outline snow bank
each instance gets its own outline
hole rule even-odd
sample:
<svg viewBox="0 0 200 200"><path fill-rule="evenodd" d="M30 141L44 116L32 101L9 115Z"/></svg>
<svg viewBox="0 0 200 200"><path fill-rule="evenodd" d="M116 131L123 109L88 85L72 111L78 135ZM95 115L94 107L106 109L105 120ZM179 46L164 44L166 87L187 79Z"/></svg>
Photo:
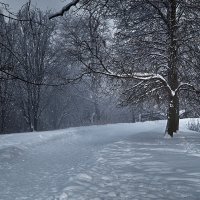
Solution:
<svg viewBox="0 0 200 200"><path fill-rule="evenodd" d="M101 136L101 132L107 130L109 130L108 131L107 135L112 136L116 135L131 134L136 134L144 132L149 132L153 130L157 132L159 134L164 134L166 124L166 120L160 120L158 121L151 121L132 123L110 124L98 126L97 125L84 127L71 128L59 130L52 131L38 132L23 133L3 135L0 135L0 149L11 146L20 147L26 148L26 147L42 143L44 143L50 140L55 140L60 138L64 136L70 137L74 137L80 135L84 136L84 134L92 131L91 135L92 134L97 134L97 136ZM194 131L189 131L187 126L188 124L191 120L195 120L195 118L190 118L186 119L181 119L180 122L180 132L192 132Z"/></svg>
<svg viewBox="0 0 200 200"><path fill-rule="evenodd" d="M53 131L39 132L23 133L4 135L0 135L0 161L11 161L12 159L17 157L23 154L23 152L34 146L47 143L48 142L59 139L67 135L68 138L72 138L75 134L75 129L71 128L64 130Z"/></svg>
<svg viewBox="0 0 200 200"><path fill-rule="evenodd" d="M0 199L8 200L19 199L80 200L93 199L120 200L125 199L129 200L136 199L147 200L164 199L188 199L192 200L199 199L200 191L200 174L199 170L200 162L200 134L187 130L187 123L194 119L184 119L180 121L180 130L179 134L175 134L174 138L169 140L164 139L164 134L166 126L166 121L158 121L122 124L117 124L97 126L80 127L54 131L4 135L0 135Z"/></svg>

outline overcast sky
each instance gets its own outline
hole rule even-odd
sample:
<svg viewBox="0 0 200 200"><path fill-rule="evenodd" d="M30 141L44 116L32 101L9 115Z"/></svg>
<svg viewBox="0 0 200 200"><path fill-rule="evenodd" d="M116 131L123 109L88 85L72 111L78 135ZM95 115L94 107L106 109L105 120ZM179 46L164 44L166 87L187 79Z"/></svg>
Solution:
<svg viewBox="0 0 200 200"><path fill-rule="evenodd" d="M43 10L51 9L54 10L60 10L66 3L70 1L71 0L31 0L32 4L37 6L37 7L42 9ZM26 3L29 0L0 0L0 2L1 2L9 4L10 10L10 11L14 11L15 12L20 9L22 5Z"/></svg>

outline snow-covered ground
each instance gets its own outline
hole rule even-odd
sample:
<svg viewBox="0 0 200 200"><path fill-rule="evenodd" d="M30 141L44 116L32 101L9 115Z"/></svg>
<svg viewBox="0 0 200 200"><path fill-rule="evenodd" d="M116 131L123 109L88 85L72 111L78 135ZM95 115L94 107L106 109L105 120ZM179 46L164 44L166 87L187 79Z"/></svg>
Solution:
<svg viewBox="0 0 200 200"><path fill-rule="evenodd" d="M187 130L188 119L183 119L180 124L180 133L176 134L173 139L164 139L165 121L159 121L129 124L119 124L73 128L55 131L22 134L0 135L0 200L110 200L137 200L166 199L166 200L175 199L200 200L200 134Z"/></svg>

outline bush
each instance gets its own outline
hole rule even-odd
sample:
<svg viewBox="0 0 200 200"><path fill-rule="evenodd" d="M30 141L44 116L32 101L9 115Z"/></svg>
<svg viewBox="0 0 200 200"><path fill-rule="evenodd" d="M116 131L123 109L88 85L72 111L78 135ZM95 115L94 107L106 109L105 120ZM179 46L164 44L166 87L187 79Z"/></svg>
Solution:
<svg viewBox="0 0 200 200"><path fill-rule="evenodd" d="M193 131L200 132L200 123L199 119L191 119L193 120L189 121L187 127L188 125L188 129Z"/></svg>

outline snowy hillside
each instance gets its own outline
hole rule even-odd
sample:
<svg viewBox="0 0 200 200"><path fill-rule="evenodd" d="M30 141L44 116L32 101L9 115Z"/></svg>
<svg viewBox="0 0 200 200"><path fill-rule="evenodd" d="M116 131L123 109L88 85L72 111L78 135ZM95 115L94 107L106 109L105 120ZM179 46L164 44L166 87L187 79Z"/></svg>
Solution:
<svg viewBox="0 0 200 200"><path fill-rule="evenodd" d="M199 199L200 193L200 134L187 130L188 119L183 119L180 125L180 133L175 135L174 139L164 139L165 121L159 121L129 124L119 124L73 128L56 131L21 134L13 134L0 136L0 200L93 200L109 200L113 199L118 200L173 199L189 199L187 200Z"/></svg>

